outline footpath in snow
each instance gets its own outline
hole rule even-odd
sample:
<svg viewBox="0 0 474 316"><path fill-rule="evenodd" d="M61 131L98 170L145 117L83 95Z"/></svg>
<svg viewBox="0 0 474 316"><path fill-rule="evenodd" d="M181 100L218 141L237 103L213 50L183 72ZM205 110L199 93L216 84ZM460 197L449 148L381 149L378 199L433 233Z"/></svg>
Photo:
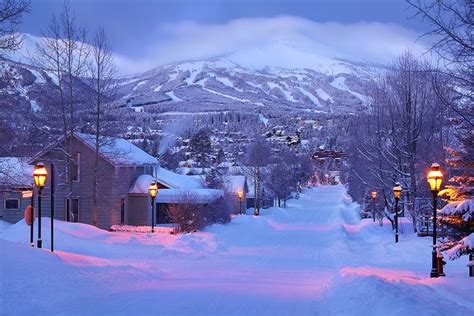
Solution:
<svg viewBox="0 0 474 316"><path fill-rule="evenodd" d="M44 250L33 249L28 244L28 228L23 221L13 225L0 224L0 315L7 315L158 315L399 315L474 315L474 281L467 276L466 259L447 263L445 278L430 279L430 239L416 237L407 221L402 221L400 242L395 245L392 231L387 223L382 227L370 220L358 220L358 204L352 203L343 186L323 186L304 191L299 199L288 201L288 208L274 208L263 210L260 216L238 215L227 225L214 225L201 232L182 235L107 232L88 225L56 221L55 254L49 252L49 219L44 219Z"/></svg>

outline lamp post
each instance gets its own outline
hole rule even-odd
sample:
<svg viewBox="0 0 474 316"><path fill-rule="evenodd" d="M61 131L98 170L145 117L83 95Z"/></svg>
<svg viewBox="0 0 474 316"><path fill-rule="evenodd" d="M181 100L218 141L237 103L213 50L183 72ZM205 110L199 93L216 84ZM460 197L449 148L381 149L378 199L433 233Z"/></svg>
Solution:
<svg viewBox="0 0 474 316"><path fill-rule="evenodd" d="M44 188L47 176L47 171L43 163L41 162L40 162L36 164L33 174L35 184L38 190L38 235L37 246L38 248L42 248L41 230L41 205L42 189Z"/></svg>
<svg viewBox="0 0 474 316"><path fill-rule="evenodd" d="M372 204L372 208L373 222L375 222L375 200L377 196L377 191L373 190L375 191L371 191Z"/></svg>
<svg viewBox="0 0 474 316"><path fill-rule="evenodd" d="M400 196L401 198L402 189L399 183L397 182L396 182L394 187L393 188L393 193L395 201L395 242L398 243L398 207Z"/></svg>
<svg viewBox="0 0 474 316"><path fill-rule="evenodd" d="M242 205L243 191L238 191L237 196L238 194L239 202L239 214L242 214Z"/></svg>
<svg viewBox="0 0 474 316"><path fill-rule="evenodd" d="M152 208L152 233L154 233L155 215L155 198L158 192L158 187L156 181L154 181L150 184L149 189L149 194L151 198Z"/></svg>
<svg viewBox="0 0 474 316"><path fill-rule="evenodd" d="M437 163L433 163L430 168L428 174L427 178L431 191L433 195L433 228L432 263L432 267L430 275L433 279L434 278L439 276L439 272L437 264L437 251L436 247L437 237L437 196L439 192L442 183L443 175L440 170L440 165Z"/></svg>

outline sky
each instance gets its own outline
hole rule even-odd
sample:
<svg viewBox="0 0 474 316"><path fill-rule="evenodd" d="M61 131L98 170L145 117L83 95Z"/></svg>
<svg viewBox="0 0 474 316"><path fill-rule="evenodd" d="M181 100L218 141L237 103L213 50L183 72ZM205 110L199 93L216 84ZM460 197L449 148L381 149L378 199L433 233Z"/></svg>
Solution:
<svg viewBox="0 0 474 316"><path fill-rule="evenodd" d="M357 59L379 62L387 62L408 47L416 51L421 49L421 43L417 40L425 26L418 20L409 18L414 14L403 0L222 0L74 0L69 0L79 23L91 33L99 26L104 27L111 47L114 52L121 71L126 73L143 71L159 65L182 60L215 56L238 51L245 48L254 49L261 46L279 48L283 45L295 47L307 53L317 52L347 58L357 54ZM46 27L53 13L59 13L64 0L33 0L31 11L24 19L22 26L23 32L39 36Z"/></svg>

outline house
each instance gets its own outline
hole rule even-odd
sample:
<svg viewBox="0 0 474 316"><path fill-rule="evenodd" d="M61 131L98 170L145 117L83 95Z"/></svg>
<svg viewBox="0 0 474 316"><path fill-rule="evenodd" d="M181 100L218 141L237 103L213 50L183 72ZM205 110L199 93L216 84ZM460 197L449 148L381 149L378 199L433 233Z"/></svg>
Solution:
<svg viewBox="0 0 474 316"><path fill-rule="evenodd" d="M239 214L240 213L245 213L247 206L247 196L249 191L246 177L242 175L230 175L225 178L224 182L226 195L229 197L232 202L233 206L233 213Z"/></svg>
<svg viewBox="0 0 474 316"><path fill-rule="evenodd" d="M64 136L45 148L31 159L31 163L43 162L48 172L47 182L43 190L42 205L42 212L44 216L50 216L52 206L54 210L54 218L62 220L93 224L94 190L95 135L75 133L68 136L72 150L72 165L71 169L72 177L72 187L69 191L66 160L63 150ZM97 179L97 227L108 229L115 224L126 224L129 220L129 201L128 194L130 187L137 178L142 175L154 175L159 168L158 160L124 139L109 137L100 137L101 145L99 151Z"/></svg>
<svg viewBox="0 0 474 316"><path fill-rule="evenodd" d="M222 196L224 191L207 189L202 181L197 178L178 174L160 167L157 159L148 154L125 139L110 137L101 137L99 150L97 174L97 220L96 225L100 228L109 229L114 225L152 225L152 207L148 189L151 182L157 180L159 187L159 192L156 198L156 209L155 224L168 223L167 210L170 204L176 204L188 202L191 197L193 203L204 204L210 203ZM42 193L42 216L49 216L54 208L54 218L61 220L93 224L94 192L95 136L81 133L73 133L67 137L72 149L71 169L72 179L72 185L70 190L67 164L64 152L64 137L60 138L45 148L30 160L30 164L43 162L48 172L47 181ZM29 170L30 179L33 170Z"/></svg>
<svg viewBox="0 0 474 316"><path fill-rule="evenodd" d="M9 222L14 223L20 220L24 217L24 211L26 207L32 203L33 177L33 167L28 164L28 159L16 157L2 157L0 160L0 219Z"/></svg>
<svg viewBox="0 0 474 316"><path fill-rule="evenodd" d="M129 220L129 225L144 225L144 220L151 224L151 218L146 218L150 216L152 207L148 192L151 182L156 181L159 189L155 201L155 224L164 224L169 223L168 215L168 210L171 205L183 203L208 204L223 196L223 190L207 189L201 177L182 175L160 167L158 171L153 177L149 175L142 175L136 179L129 191L129 200L130 204L129 211L130 215Z"/></svg>

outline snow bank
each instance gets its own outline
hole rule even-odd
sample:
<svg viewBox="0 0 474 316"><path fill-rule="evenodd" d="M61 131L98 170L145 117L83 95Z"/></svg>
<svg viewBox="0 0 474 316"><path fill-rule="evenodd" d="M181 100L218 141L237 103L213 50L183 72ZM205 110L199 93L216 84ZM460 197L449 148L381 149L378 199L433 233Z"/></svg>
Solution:
<svg viewBox="0 0 474 316"><path fill-rule="evenodd" d="M11 226L12 224L2 220L0 220L0 234Z"/></svg>
<svg viewBox="0 0 474 316"><path fill-rule="evenodd" d="M352 202L342 186L321 186L311 190L304 190L298 199L288 200L288 207L263 209L260 216L235 215L230 223L211 225L200 232L185 234L141 234L130 232L107 232L88 225L56 221L56 243L58 251L52 254L48 251L49 219L45 218L43 222L45 249L41 250L28 246L28 227L23 221L8 228L0 234L1 312L6 315L54 315L58 314L79 315L145 315L149 314L174 315L449 315L472 315L474 311L472 296L472 279L468 277L465 265L458 260L449 262L445 267L446 277L430 279L431 240L408 232L395 245L391 226L386 224L382 227L370 220L357 219L358 205Z"/></svg>

